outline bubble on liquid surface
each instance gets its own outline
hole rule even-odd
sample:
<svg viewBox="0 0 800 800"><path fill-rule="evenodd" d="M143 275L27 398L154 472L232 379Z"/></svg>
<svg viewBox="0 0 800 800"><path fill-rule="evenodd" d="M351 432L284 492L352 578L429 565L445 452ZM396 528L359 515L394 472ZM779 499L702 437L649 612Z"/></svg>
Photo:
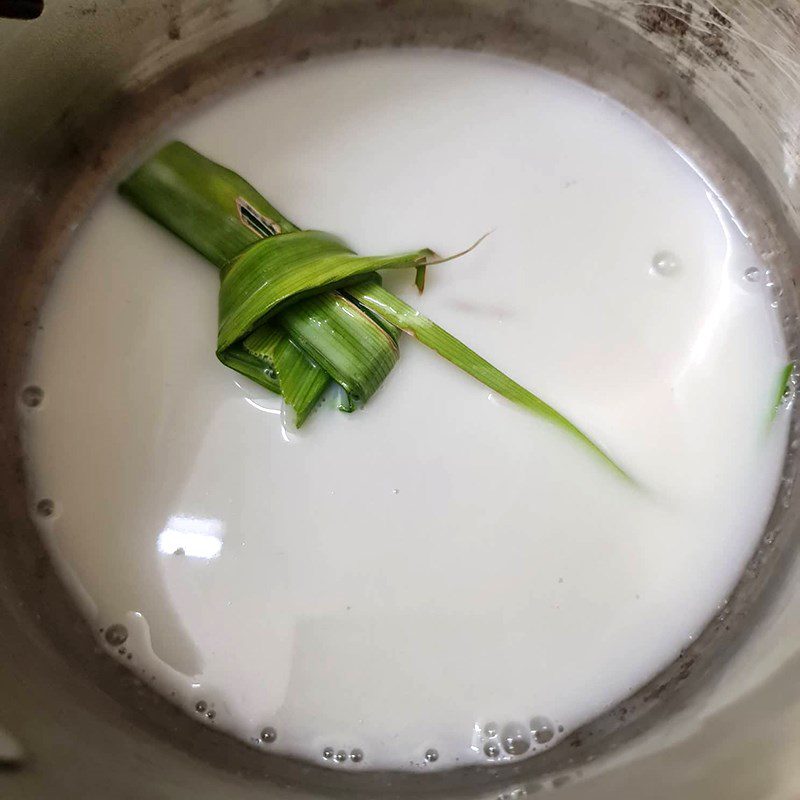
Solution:
<svg viewBox="0 0 800 800"><path fill-rule="evenodd" d="M277 740L277 732L275 728L270 726L266 726L268 727L263 728L260 734L260 740L265 743L271 743Z"/></svg>
<svg viewBox="0 0 800 800"><path fill-rule="evenodd" d="M501 735L501 742L504 750L510 755L520 755L526 752L530 747L530 732L524 725L514 722L504 725Z"/></svg>
<svg viewBox="0 0 800 800"><path fill-rule="evenodd" d="M355 747L350 754L350 758L354 763L358 763L362 761L364 757L363 751Z"/></svg>
<svg viewBox="0 0 800 800"><path fill-rule="evenodd" d="M334 755L334 749L331 747L326 747L323 751L323 758L327 760L330 760Z"/></svg>
<svg viewBox="0 0 800 800"><path fill-rule="evenodd" d="M669 276L678 272L681 266L679 260L672 252L666 251L660 251L652 257L650 270L651 274L663 276Z"/></svg>
<svg viewBox="0 0 800 800"><path fill-rule="evenodd" d="M39 515L43 517L51 517L55 511L55 504L53 500L49 498L44 498L39 500L36 506L36 510Z"/></svg>
<svg viewBox="0 0 800 800"><path fill-rule="evenodd" d="M488 742L484 747L484 753L487 757L491 758L495 758L499 756L501 751L499 745L493 742Z"/></svg>
<svg viewBox="0 0 800 800"><path fill-rule="evenodd" d="M216 716L216 712L212 709L207 712L206 716L209 720L213 720Z"/></svg>
<svg viewBox="0 0 800 800"><path fill-rule="evenodd" d="M335 755L335 759L339 764L347 760L347 755L346 751L340 749Z"/></svg>
<svg viewBox="0 0 800 800"><path fill-rule="evenodd" d="M208 708L207 702L203 700L199 700L195 705L196 712L201 714L206 712Z"/></svg>
<svg viewBox="0 0 800 800"><path fill-rule="evenodd" d="M108 644L118 647L126 642L128 638L128 630L123 624L114 624L109 626L105 632L105 638Z"/></svg>
<svg viewBox="0 0 800 800"><path fill-rule="evenodd" d="M425 754L425 760L430 763L435 763L439 758L439 754L437 750L433 748L429 748Z"/></svg>
<svg viewBox="0 0 800 800"><path fill-rule="evenodd" d="M755 267L751 267L746 269L743 275L744 279L748 282L755 283L759 281L761 277L761 273L759 269Z"/></svg>
<svg viewBox="0 0 800 800"><path fill-rule="evenodd" d="M31 385L24 388L21 395L22 403L26 406L31 408L38 407L43 401L44 393L40 386Z"/></svg>
<svg viewBox="0 0 800 800"><path fill-rule="evenodd" d="M488 738L491 738L497 735L498 731L498 727L497 723L493 722L489 722L484 726L483 731L483 735Z"/></svg>
<svg viewBox="0 0 800 800"><path fill-rule="evenodd" d="M555 729L553 724L547 717L537 716L530 720L530 730L536 742L540 744L545 744L551 741L555 734ZM563 731L563 726L558 729Z"/></svg>

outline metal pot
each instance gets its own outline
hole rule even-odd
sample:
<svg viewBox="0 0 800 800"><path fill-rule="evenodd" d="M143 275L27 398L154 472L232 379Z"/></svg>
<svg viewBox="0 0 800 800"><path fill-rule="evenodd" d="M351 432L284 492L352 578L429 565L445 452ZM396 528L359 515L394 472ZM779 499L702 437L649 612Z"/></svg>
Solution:
<svg viewBox="0 0 800 800"><path fill-rule="evenodd" d="M358 48L428 45L490 51L543 63L611 93L668 134L722 185L770 269L793 357L796 350L800 205L800 0L666 0L662 3L595 0L167 0L50 0L38 20L0 20L0 338L0 677L0 796L9 800L60 798L214 798L433 797L519 798L555 790L560 798L718 798L749 800L798 797L800 790L800 598L797 557L799 501L792 495L795 466L790 447L776 511L735 593L695 644L645 688L541 757L503 768L473 768L428 776L337 773L258 753L189 720L101 654L56 576L31 524L16 426L22 377L37 312L69 238L99 190L134 158L137 147L166 122L223 90L295 61ZM34 11L38 3L0 3L0 14L23 6Z"/></svg>

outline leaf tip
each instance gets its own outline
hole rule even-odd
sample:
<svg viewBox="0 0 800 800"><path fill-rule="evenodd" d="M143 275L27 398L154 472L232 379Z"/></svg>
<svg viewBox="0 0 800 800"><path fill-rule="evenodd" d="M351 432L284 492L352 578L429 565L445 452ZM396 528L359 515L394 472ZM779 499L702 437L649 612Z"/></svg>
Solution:
<svg viewBox="0 0 800 800"><path fill-rule="evenodd" d="M489 236L493 233L495 229L490 229L475 241L472 245L461 251L446 257L441 257L431 250L426 262L426 266L429 266L441 264L458 259L472 252Z"/></svg>
<svg viewBox="0 0 800 800"><path fill-rule="evenodd" d="M782 369L778 378L777 387L771 412L771 420L775 419L781 407L791 395L794 387L794 382L795 362L790 360Z"/></svg>
<svg viewBox="0 0 800 800"><path fill-rule="evenodd" d="M421 265L416 268L415 284L420 295L424 292L426 276L426 264Z"/></svg>

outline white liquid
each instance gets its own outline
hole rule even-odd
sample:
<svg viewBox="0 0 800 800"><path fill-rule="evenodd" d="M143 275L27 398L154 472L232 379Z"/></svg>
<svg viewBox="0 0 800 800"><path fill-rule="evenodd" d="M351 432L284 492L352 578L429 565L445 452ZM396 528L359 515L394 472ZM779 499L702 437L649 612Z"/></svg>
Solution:
<svg viewBox="0 0 800 800"><path fill-rule="evenodd" d="M487 760L482 729L546 716L556 736L526 751L538 752L629 694L678 655L727 597L755 545L772 504L786 439L786 411L769 424L771 404L786 355L752 248L705 181L659 135L613 101L556 75L517 62L453 53L403 51L309 63L235 94L170 133L245 176L294 221L343 235L359 252L377 254L425 246L450 254L492 228L495 233L466 258L430 270L425 297L414 296L411 274L390 277L390 286L578 423L628 469L645 489L630 487L563 432L510 405L408 338L399 365L364 411L348 416L327 405L299 433L284 424L279 399L223 367L214 357L218 276L199 256L114 195L105 198L82 227L46 305L29 379L45 391L42 405L25 411L35 499L53 498L56 509L41 528L98 632L115 623L127 625L126 653L111 652L198 718L266 749L344 768L440 769ZM325 749L364 752L362 762L323 760ZM275 741L257 743L265 725L277 730Z"/></svg>

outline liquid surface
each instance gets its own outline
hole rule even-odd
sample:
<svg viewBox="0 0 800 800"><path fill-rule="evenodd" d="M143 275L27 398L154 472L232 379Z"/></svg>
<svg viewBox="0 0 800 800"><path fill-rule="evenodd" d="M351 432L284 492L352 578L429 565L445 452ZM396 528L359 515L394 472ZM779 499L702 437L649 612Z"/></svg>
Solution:
<svg viewBox="0 0 800 800"><path fill-rule="evenodd" d="M390 277L388 285L575 421L635 477L640 487L628 485L561 430L513 407L406 337L399 365L363 411L345 416L329 401L298 433L282 415L280 399L226 369L214 358L218 275L200 257L113 194L103 199L80 230L46 304L34 350L28 394L21 397L33 489L32 512L106 649L192 715L259 747L344 769L434 769L528 757L619 701L669 663L713 615L739 577L771 509L786 439L786 412L771 421L776 382L787 358L755 252L711 188L667 142L618 104L573 82L525 64L475 55L411 51L310 62L233 95L169 132L243 175L298 224L339 233L359 252L377 254L428 246L444 254L460 250L489 229L495 232L468 257L430 270L426 294L416 298L410 274Z"/></svg>

